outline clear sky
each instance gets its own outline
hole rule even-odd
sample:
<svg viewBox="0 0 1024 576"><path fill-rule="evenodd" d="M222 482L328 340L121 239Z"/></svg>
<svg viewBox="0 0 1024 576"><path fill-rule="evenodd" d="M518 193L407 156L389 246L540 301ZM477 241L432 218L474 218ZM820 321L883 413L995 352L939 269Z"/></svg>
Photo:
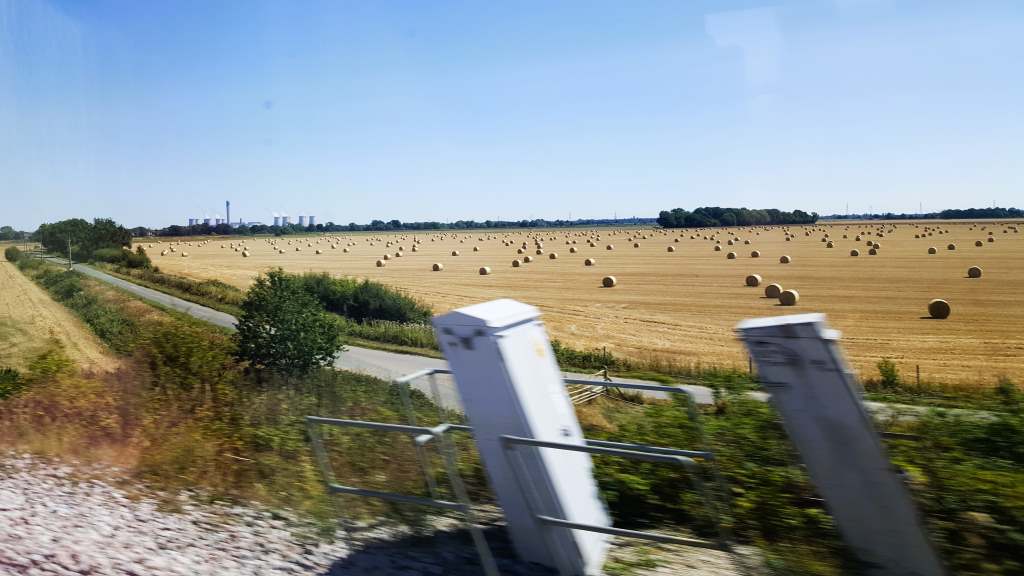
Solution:
<svg viewBox="0 0 1024 576"><path fill-rule="evenodd" d="M1024 3L851 0L811 2L583 1L214 1L0 0L0 223L26 229L67 217L110 217L129 225L163 226L222 213L224 199L232 200L232 217L270 222L272 213L315 214L319 221L426 220L652 216L663 208L726 205L839 212L888 211L1024 204Z"/></svg>

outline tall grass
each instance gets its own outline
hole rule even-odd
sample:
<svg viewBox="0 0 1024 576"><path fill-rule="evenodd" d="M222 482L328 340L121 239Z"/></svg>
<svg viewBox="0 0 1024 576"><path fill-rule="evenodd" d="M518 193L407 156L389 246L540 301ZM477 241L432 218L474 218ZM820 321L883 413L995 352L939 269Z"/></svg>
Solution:
<svg viewBox="0 0 1024 576"><path fill-rule="evenodd" d="M240 305L245 296L244 291L218 280L197 280L164 273L157 268L132 268L121 266L112 266L104 269L127 280L224 312L235 315L240 314Z"/></svg>
<svg viewBox="0 0 1024 576"><path fill-rule="evenodd" d="M113 350L126 355L133 351L139 331L138 324L127 312L117 305L106 301L101 297L86 288L84 277L78 272L61 269L38 260L21 259L18 264L22 271L48 291L55 300L65 305L81 318L96 335Z"/></svg>

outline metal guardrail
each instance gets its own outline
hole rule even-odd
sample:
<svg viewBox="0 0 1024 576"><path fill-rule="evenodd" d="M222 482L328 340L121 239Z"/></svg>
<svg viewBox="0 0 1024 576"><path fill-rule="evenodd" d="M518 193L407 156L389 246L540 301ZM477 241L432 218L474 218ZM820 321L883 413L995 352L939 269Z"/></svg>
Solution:
<svg viewBox="0 0 1024 576"><path fill-rule="evenodd" d="M457 452L448 432L473 432L471 427L447 422L436 378L437 374L452 374L449 369L424 369L393 380L399 387L400 396L409 421L409 425L307 416L307 426L315 456L331 492L426 506L460 512L471 535L486 576L498 576L497 567L484 535L475 521L472 506L457 466ZM545 514L531 506L531 513L540 525L577 530L587 530L619 536L733 552L730 532L721 521L723 513L728 511L727 494L713 453L709 450L691 450L600 440L584 439L584 445L558 443L503 435L502 444L507 458L510 449L516 445L577 451L679 465L685 467L709 509L719 533L717 543L651 532L645 532L579 523ZM336 482L318 428L319 424L402 433L412 436L420 463L431 498L341 485ZM683 388L663 385L613 382L603 370L604 381L582 378L562 378L566 386L585 386L587 390L616 388L687 395L687 416L696 426L701 446L706 445L695 407L696 403L691 392ZM424 377L429 378L429 388L438 412L439 425L432 427L418 426L410 395L411 382ZM453 502L438 498L436 485L427 466L426 446L435 439L445 463L446 472L457 500ZM713 479L723 500L713 498L702 479L697 460L705 461L712 471ZM518 483L529 494L528 503L534 494L528 483L524 483L519 469L510 463Z"/></svg>
<svg viewBox="0 0 1024 576"><path fill-rule="evenodd" d="M562 528L595 532L618 536L687 546L732 551L729 543L721 535L717 543L654 532L631 530L608 526L574 522L567 519L550 516L542 511L540 500L532 486L523 476L525 465L518 453L517 446L528 446L538 448L554 449L620 457L630 459L679 465L685 468L707 501L708 496L701 480L697 463L691 457L664 452L685 452L662 448L659 454L634 446L630 449L595 446L589 443L582 445L503 435L500 439L507 462L519 486L524 490L529 511L541 530L551 526ZM559 565L559 572L564 575L572 574L571 568ZM548 550L556 560L562 557L554 550ZM544 543L549 544L554 539L544 538ZM516 454L518 462L514 463L511 454Z"/></svg>
<svg viewBox="0 0 1024 576"><path fill-rule="evenodd" d="M498 576L499 572L492 553L480 528L474 517L472 506L457 466L454 448L445 432L453 427L444 425L433 428L375 422L307 416L306 422L315 457L327 484L329 492L380 499L393 502L421 505L462 512L465 526L470 533L484 572L488 576ZM458 501L454 502L439 499L436 495L436 486L429 482L432 477L423 460L420 462L431 490L431 499L405 494L341 485L337 483L319 430L318 425L359 428L412 435L418 452L431 440L437 439L451 487Z"/></svg>

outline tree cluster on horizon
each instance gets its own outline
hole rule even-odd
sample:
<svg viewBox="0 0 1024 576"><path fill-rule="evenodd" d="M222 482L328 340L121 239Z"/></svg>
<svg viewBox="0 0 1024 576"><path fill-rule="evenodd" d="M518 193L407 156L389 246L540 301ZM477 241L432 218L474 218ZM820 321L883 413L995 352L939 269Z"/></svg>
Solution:
<svg viewBox="0 0 1024 576"><path fill-rule="evenodd" d="M789 212L771 209L725 208L719 207L699 207L691 212L680 208L660 212L656 222L664 228L691 228L744 226L765 225L812 224L818 221L819 215L814 212L809 213L799 210Z"/></svg>
<svg viewBox="0 0 1024 576"><path fill-rule="evenodd" d="M871 219L886 220L925 220L940 219L944 220L967 219L991 219L1014 218L1024 218L1024 210L1017 208L1007 208L993 207L990 208L948 209L936 212L910 214L906 213L872 213L841 215L830 215L822 217L831 220L867 220Z"/></svg>

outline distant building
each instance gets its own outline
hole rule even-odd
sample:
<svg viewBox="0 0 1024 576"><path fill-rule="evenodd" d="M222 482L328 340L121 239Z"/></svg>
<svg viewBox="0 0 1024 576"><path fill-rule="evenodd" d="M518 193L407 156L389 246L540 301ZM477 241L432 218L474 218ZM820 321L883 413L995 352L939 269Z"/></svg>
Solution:
<svg viewBox="0 0 1024 576"><path fill-rule="evenodd" d="M298 217L298 225L301 227L305 227L306 223L306 216L301 215L299 216Z"/></svg>
<svg viewBox="0 0 1024 576"><path fill-rule="evenodd" d="M285 215L283 216L282 217L282 225L287 225L291 224L290 217L291 216Z"/></svg>
<svg viewBox="0 0 1024 576"><path fill-rule="evenodd" d="M315 216L313 215L309 215L308 218L308 225L311 226L315 226Z"/></svg>
<svg viewBox="0 0 1024 576"><path fill-rule="evenodd" d="M282 220L280 216L274 216L273 219L273 226L277 226L277 227L281 226L281 220Z"/></svg>
<svg viewBox="0 0 1024 576"><path fill-rule="evenodd" d="M203 219L203 223L207 225L211 225L212 221L212 219L208 217Z"/></svg>

